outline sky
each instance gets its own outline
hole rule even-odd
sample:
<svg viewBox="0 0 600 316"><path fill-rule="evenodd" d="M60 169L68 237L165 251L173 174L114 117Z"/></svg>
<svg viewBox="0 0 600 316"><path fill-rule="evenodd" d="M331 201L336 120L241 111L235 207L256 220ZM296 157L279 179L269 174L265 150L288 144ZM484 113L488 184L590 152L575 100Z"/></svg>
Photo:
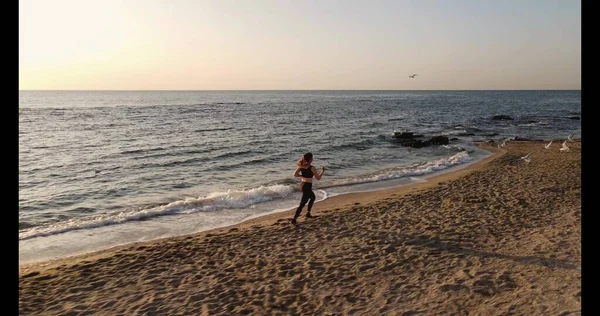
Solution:
<svg viewBox="0 0 600 316"><path fill-rule="evenodd" d="M19 89L24 90L460 90L581 89L581 2L568 0L472 0L309 1L225 0L212 1L192 0L19 0Z"/></svg>

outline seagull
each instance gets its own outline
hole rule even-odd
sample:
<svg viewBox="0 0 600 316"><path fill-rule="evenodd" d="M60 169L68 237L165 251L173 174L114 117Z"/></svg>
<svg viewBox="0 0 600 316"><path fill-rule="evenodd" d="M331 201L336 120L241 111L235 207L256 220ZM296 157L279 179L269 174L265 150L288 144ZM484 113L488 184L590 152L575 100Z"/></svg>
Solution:
<svg viewBox="0 0 600 316"><path fill-rule="evenodd" d="M529 163L531 161L529 157L530 155L530 153L528 153L528 154L522 157L519 158L523 160L527 163Z"/></svg>
<svg viewBox="0 0 600 316"><path fill-rule="evenodd" d="M508 138L504 140L503 140L501 144L497 147L500 148L504 147L506 146L506 142L511 141L515 138Z"/></svg>
<svg viewBox="0 0 600 316"><path fill-rule="evenodd" d="M552 143L552 141L549 142L551 143L549 143L544 146L546 148L544 149L549 149Z"/></svg>
<svg viewBox="0 0 600 316"><path fill-rule="evenodd" d="M562 148L561 146L560 151L570 151L569 147L567 147L566 143L567 141L565 140L562 144Z"/></svg>
<svg viewBox="0 0 600 316"><path fill-rule="evenodd" d="M414 78L418 75L416 74L412 74L414 75L409 75L410 78Z"/></svg>

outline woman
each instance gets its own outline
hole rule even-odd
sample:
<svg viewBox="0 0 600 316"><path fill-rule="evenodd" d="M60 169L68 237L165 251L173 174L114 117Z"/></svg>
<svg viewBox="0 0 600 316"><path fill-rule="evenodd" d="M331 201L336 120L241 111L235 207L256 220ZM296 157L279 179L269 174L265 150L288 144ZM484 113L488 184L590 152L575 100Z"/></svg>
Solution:
<svg viewBox="0 0 600 316"><path fill-rule="evenodd" d="M315 195L312 189L312 180L313 176L319 181L323 175L325 171L325 167L322 168L322 172L319 174L314 166L311 165L313 160L313 156L311 152L304 154L297 164L298 166L294 173L294 177L301 177L302 179L300 186L302 191L302 196L299 207L297 209L294 217L291 222L293 225L297 224L296 219L300 216L302 209L308 201L308 207L306 217L309 218L313 217L310 212L311 212L312 206L315 200Z"/></svg>

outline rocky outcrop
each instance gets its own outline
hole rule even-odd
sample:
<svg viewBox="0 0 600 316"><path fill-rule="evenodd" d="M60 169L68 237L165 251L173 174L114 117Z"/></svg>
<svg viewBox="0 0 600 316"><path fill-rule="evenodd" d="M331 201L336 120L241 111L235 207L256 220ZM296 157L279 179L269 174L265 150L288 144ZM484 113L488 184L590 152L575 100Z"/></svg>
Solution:
<svg viewBox="0 0 600 316"><path fill-rule="evenodd" d="M393 141L405 147L420 148L429 146L434 145L445 145L449 144L449 139L445 136L435 136L431 138L426 140L422 139L424 135L415 135L411 132L395 132L393 136Z"/></svg>
<svg viewBox="0 0 600 316"><path fill-rule="evenodd" d="M496 115L491 118L493 120L514 120L513 118L507 115Z"/></svg>
<svg viewBox="0 0 600 316"><path fill-rule="evenodd" d="M445 145L449 144L449 140L448 137L444 136L436 136L431 138L427 141L425 141L429 144L434 145Z"/></svg>

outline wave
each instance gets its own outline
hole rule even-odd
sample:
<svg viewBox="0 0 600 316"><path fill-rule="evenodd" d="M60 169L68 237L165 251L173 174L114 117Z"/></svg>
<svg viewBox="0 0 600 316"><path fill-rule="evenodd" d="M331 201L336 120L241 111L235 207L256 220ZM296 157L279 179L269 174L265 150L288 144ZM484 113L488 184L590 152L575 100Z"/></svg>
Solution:
<svg viewBox="0 0 600 316"><path fill-rule="evenodd" d="M221 160L226 160L230 158L241 156L245 156L256 152L249 150L242 150L240 151L230 152L226 152L212 156L205 156L186 158L187 159L170 160L162 162L150 162L138 164L130 166L132 168L158 168L178 166L194 165L200 163L208 161ZM181 156L172 154L168 156ZM140 157L143 158L148 158L146 157Z"/></svg>
<svg viewBox="0 0 600 316"><path fill-rule="evenodd" d="M218 131L224 131L234 129L230 127L226 127L228 128L216 128L198 129L193 131L196 132L201 132Z"/></svg>
<svg viewBox="0 0 600 316"><path fill-rule="evenodd" d="M152 147L154 148L137 149L129 150L125 150L119 153L122 155L135 154L151 152L156 151L161 151L166 149L162 147Z"/></svg>
<svg viewBox="0 0 600 316"><path fill-rule="evenodd" d="M20 225L19 239L22 240L59 234L77 230L89 229L135 221L142 221L162 216L190 214L201 212L213 212L226 209L243 209L251 207L256 204L274 200L289 198L297 189L297 183L295 179L283 178L277 181L242 190L230 190L212 193L202 197L185 199L162 205L152 205L134 209L128 209L97 216L85 215L85 217L76 217L63 221L31 227L29 223ZM314 189L323 190L327 188L382 181L394 179L419 177L441 171L460 164L470 162L472 158L467 151L460 151L452 156L402 167L388 169L377 172L344 179L336 180L328 183L324 182ZM89 210L79 209L72 210L79 215ZM327 192L323 192L326 197Z"/></svg>
<svg viewBox="0 0 600 316"><path fill-rule="evenodd" d="M332 146L327 150L336 150L334 151L345 149L353 149L362 150L367 149L367 147L376 143L376 141L372 139L366 139L361 141L345 143L337 145Z"/></svg>
<svg viewBox="0 0 600 316"><path fill-rule="evenodd" d="M453 130L442 131L441 134L441 135L450 136L466 136L474 134L469 132L465 129L457 129Z"/></svg>
<svg viewBox="0 0 600 316"><path fill-rule="evenodd" d="M516 126L529 127L544 125L548 125L548 123L543 121L530 121L526 123L519 124Z"/></svg>
<svg viewBox="0 0 600 316"><path fill-rule="evenodd" d="M238 168L242 166L251 165L259 165L265 162L273 161L277 161L277 157L284 157L290 154L286 152L284 153L273 154L265 157L252 158L247 160L237 161L227 164L223 164L208 168L207 171L223 171L232 170ZM248 153L257 153L252 151L248 151Z"/></svg>
<svg viewBox="0 0 600 316"><path fill-rule="evenodd" d="M472 151L468 151L463 147L459 145L453 144L455 145L442 145L439 147L444 148L453 151L460 152L465 151L470 152Z"/></svg>
<svg viewBox="0 0 600 316"><path fill-rule="evenodd" d="M215 151L217 149L209 147L205 149L196 149L180 151L167 151L162 153L146 155L142 156L135 156L130 158L130 159L135 160L143 160L152 158L169 157L174 157L191 155L196 154L203 154Z"/></svg>
<svg viewBox="0 0 600 316"><path fill-rule="evenodd" d="M119 224L132 221L141 221L161 216L179 214L189 214L199 212L212 212L224 209L242 209L258 203L265 202L286 197L295 192L295 187L291 185L279 185L263 186L246 190L230 190L223 192L215 192L203 197L186 199L177 201L164 205L157 206L134 210L129 210L107 214L90 218L75 218L65 221L56 223L49 225L36 227L19 232L19 239L22 240L38 237L54 235L76 230L87 229Z"/></svg>
<svg viewBox="0 0 600 316"><path fill-rule="evenodd" d="M358 184L371 183L380 181L428 175L447 169L451 167L473 161L473 159L467 151L462 151L450 157L417 164L405 167L390 169L374 173L336 181L318 187L321 189Z"/></svg>

